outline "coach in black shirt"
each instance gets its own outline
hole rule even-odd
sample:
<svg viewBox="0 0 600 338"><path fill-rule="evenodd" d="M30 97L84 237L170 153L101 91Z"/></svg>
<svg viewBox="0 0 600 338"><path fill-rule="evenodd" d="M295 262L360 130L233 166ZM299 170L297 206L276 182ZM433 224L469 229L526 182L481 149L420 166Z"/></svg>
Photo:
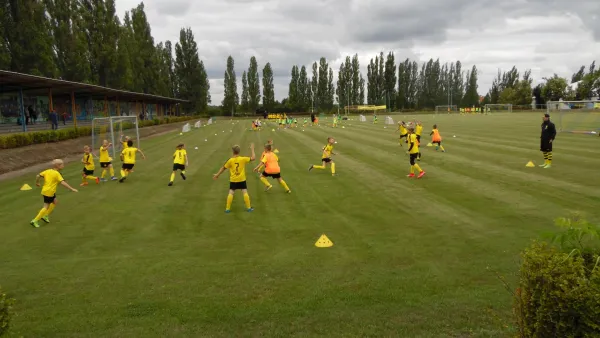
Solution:
<svg viewBox="0 0 600 338"><path fill-rule="evenodd" d="M553 142L556 136L556 128L554 123L550 121L550 114L544 114L543 118L543 122L541 126L541 142L540 149L543 153L544 158L545 162L541 167L547 168L551 168L552 158L552 148Z"/></svg>

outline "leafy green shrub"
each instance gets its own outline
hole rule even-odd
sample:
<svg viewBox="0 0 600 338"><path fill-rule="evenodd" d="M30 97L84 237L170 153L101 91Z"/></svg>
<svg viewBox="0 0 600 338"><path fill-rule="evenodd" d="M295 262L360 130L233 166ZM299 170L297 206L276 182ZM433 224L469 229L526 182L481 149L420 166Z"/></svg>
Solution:
<svg viewBox="0 0 600 338"><path fill-rule="evenodd" d="M14 304L14 299L10 298L3 292L0 287L0 336L8 332L10 322L12 315L12 307Z"/></svg>

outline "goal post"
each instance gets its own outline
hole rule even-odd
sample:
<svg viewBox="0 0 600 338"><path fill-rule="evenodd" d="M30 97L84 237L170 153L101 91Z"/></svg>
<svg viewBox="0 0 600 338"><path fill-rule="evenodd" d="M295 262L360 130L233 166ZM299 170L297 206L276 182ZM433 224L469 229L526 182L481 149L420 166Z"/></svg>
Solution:
<svg viewBox="0 0 600 338"><path fill-rule="evenodd" d="M440 105L435 107L435 112L436 114L443 113L456 113L459 111L457 105Z"/></svg>
<svg viewBox="0 0 600 338"><path fill-rule="evenodd" d="M600 100L585 100L581 101L550 101L546 103L547 107L547 112L555 123L559 132L563 132L583 134L598 134L600 131Z"/></svg>
<svg viewBox="0 0 600 338"><path fill-rule="evenodd" d="M512 104L486 104L484 107L484 113L512 113Z"/></svg>
<svg viewBox="0 0 600 338"><path fill-rule="evenodd" d="M113 145L109 150L109 154L111 154L113 159L117 159L117 151L119 155L122 150L122 145L119 143L121 135L124 135L126 130L129 130L129 136L135 143L137 148L140 146L140 142L138 122L138 118L135 116L112 116L114 117L96 118L92 119L92 152L97 155L104 140L108 140Z"/></svg>

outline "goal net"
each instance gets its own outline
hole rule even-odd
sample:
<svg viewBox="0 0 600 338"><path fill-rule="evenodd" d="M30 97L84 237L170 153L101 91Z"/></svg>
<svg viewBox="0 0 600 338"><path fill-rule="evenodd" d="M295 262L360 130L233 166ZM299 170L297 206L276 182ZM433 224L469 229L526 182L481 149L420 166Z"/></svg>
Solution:
<svg viewBox="0 0 600 338"><path fill-rule="evenodd" d="M436 106L435 109L436 114L441 113L455 113L459 111L457 105L439 105L441 106Z"/></svg>
<svg viewBox="0 0 600 338"><path fill-rule="evenodd" d="M487 113L511 113L512 111L512 104L486 104L484 107L484 112Z"/></svg>
<svg viewBox="0 0 600 338"><path fill-rule="evenodd" d="M366 122L366 117L364 115L360 115L359 117L359 121L362 122Z"/></svg>
<svg viewBox="0 0 600 338"><path fill-rule="evenodd" d="M194 127L196 128L200 128L202 126L202 122L200 120L196 122L195 121Z"/></svg>
<svg viewBox="0 0 600 338"><path fill-rule="evenodd" d="M598 134L600 131L600 100L588 100L586 101L551 101L547 102L547 112L555 122L557 126L557 130L561 132L565 132L585 134Z"/></svg>
<svg viewBox="0 0 600 338"><path fill-rule="evenodd" d="M118 155L122 151L121 136L129 136L130 139L134 141L136 147L139 147L139 137L138 120L136 116L113 116L115 117L97 118L92 119L92 150L94 154L99 154L99 149L105 139L106 140L113 145L109 150L109 154L111 154L113 159L118 158L117 153Z"/></svg>
<svg viewBox="0 0 600 338"><path fill-rule="evenodd" d="M182 133L186 133L191 131L191 125L188 123L186 123L182 128Z"/></svg>
<svg viewBox="0 0 600 338"><path fill-rule="evenodd" d="M385 120L385 124L390 125L396 124L395 123L392 117L388 116L386 116Z"/></svg>
<svg viewBox="0 0 600 338"><path fill-rule="evenodd" d="M213 123L213 117L212 117L208 119L207 124L208 125L214 124Z"/></svg>

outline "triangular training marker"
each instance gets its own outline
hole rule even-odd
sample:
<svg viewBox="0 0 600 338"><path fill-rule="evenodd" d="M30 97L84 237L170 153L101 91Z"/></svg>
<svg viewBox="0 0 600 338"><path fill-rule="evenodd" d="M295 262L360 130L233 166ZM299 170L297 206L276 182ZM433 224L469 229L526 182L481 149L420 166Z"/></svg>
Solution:
<svg viewBox="0 0 600 338"><path fill-rule="evenodd" d="M321 248L325 248L333 246L333 244L325 234L323 234L317 241L315 244L315 246Z"/></svg>
<svg viewBox="0 0 600 338"><path fill-rule="evenodd" d="M279 153L278 149L275 149L273 152L277 154L278 153Z"/></svg>
<svg viewBox="0 0 600 338"><path fill-rule="evenodd" d="M535 167L535 164L531 161L529 161L526 165L526 167Z"/></svg>
<svg viewBox="0 0 600 338"><path fill-rule="evenodd" d="M427 146L427 147L431 147L434 145L432 143L428 143Z"/></svg>
<svg viewBox="0 0 600 338"><path fill-rule="evenodd" d="M22 191L32 190L32 187L27 184L25 184L19 189Z"/></svg>

